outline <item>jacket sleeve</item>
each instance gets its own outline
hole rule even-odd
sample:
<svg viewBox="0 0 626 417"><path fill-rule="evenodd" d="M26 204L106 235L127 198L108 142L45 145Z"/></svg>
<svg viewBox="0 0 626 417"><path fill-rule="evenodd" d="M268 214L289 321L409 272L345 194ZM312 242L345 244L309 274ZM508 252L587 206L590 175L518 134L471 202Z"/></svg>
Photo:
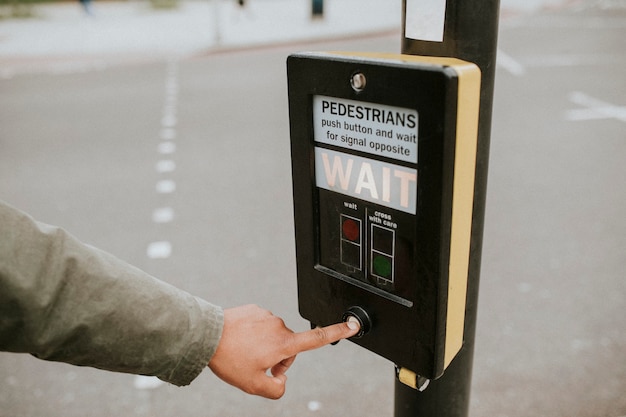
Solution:
<svg viewBox="0 0 626 417"><path fill-rule="evenodd" d="M154 278L104 252L80 242L62 229L42 224L0 201L0 350L29 353L39 358L114 371L155 376L176 385L187 385L206 367L217 347L223 327L223 313L222 309Z"/></svg>

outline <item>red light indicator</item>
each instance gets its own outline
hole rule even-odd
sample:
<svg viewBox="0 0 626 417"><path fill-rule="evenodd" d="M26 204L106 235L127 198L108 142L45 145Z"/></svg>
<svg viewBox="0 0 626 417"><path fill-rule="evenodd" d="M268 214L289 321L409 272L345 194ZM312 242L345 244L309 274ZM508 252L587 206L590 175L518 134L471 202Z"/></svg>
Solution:
<svg viewBox="0 0 626 417"><path fill-rule="evenodd" d="M347 219L343 221L342 227L342 231L345 238L351 241L356 242L360 239L360 226L355 220Z"/></svg>

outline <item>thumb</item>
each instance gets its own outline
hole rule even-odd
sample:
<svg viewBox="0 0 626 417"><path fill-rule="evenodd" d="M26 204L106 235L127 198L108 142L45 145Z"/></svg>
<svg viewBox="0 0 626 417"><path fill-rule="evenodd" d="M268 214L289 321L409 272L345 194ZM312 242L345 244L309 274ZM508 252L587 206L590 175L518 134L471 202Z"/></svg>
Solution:
<svg viewBox="0 0 626 417"><path fill-rule="evenodd" d="M283 374L275 376L264 375L263 377L262 386L258 387L258 392L255 394L271 399L277 399L281 398L284 394L286 390L286 384L287 376Z"/></svg>

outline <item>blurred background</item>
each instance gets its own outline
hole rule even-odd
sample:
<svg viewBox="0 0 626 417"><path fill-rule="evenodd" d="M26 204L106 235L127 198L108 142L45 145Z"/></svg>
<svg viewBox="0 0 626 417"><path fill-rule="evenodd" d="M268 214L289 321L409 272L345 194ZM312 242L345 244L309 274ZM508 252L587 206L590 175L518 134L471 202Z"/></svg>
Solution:
<svg viewBox="0 0 626 417"><path fill-rule="evenodd" d="M225 307L255 302L283 317L290 328L304 331L309 325L297 313L285 59L290 53L305 50L401 51L402 0L326 0L319 15L310 0L139 0L117 1L93 0L89 2L0 2L0 198L46 222L62 226L74 235L196 295ZM498 417L556 416L579 417L626 417L626 116L626 3L622 0L502 0L483 259L470 415ZM346 341L300 356L290 371L286 397L273 402L245 395L206 371L188 387L178 389L157 380L41 361L27 355L0 353L0 416L392 416L394 365Z"/></svg>

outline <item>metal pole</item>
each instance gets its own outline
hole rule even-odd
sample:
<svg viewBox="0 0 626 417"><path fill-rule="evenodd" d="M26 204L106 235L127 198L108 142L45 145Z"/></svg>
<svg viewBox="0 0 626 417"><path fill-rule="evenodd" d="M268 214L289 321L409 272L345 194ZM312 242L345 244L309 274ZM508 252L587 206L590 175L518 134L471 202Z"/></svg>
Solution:
<svg viewBox="0 0 626 417"><path fill-rule="evenodd" d="M430 382L429 386L422 392L409 388L396 379L394 417L463 417L468 415L475 334L485 205L496 55L499 8L499 0L446 0L403 0L404 11L402 53L413 55L425 55L453 57L472 62L478 65L482 73L478 136L478 144L471 245L463 347L440 378ZM436 21L433 30L420 33L421 28L408 27L421 20L422 16L440 16L444 21L438 34ZM432 8L436 2L442 8L439 14ZM427 29L434 22L421 22Z"/></svg>

